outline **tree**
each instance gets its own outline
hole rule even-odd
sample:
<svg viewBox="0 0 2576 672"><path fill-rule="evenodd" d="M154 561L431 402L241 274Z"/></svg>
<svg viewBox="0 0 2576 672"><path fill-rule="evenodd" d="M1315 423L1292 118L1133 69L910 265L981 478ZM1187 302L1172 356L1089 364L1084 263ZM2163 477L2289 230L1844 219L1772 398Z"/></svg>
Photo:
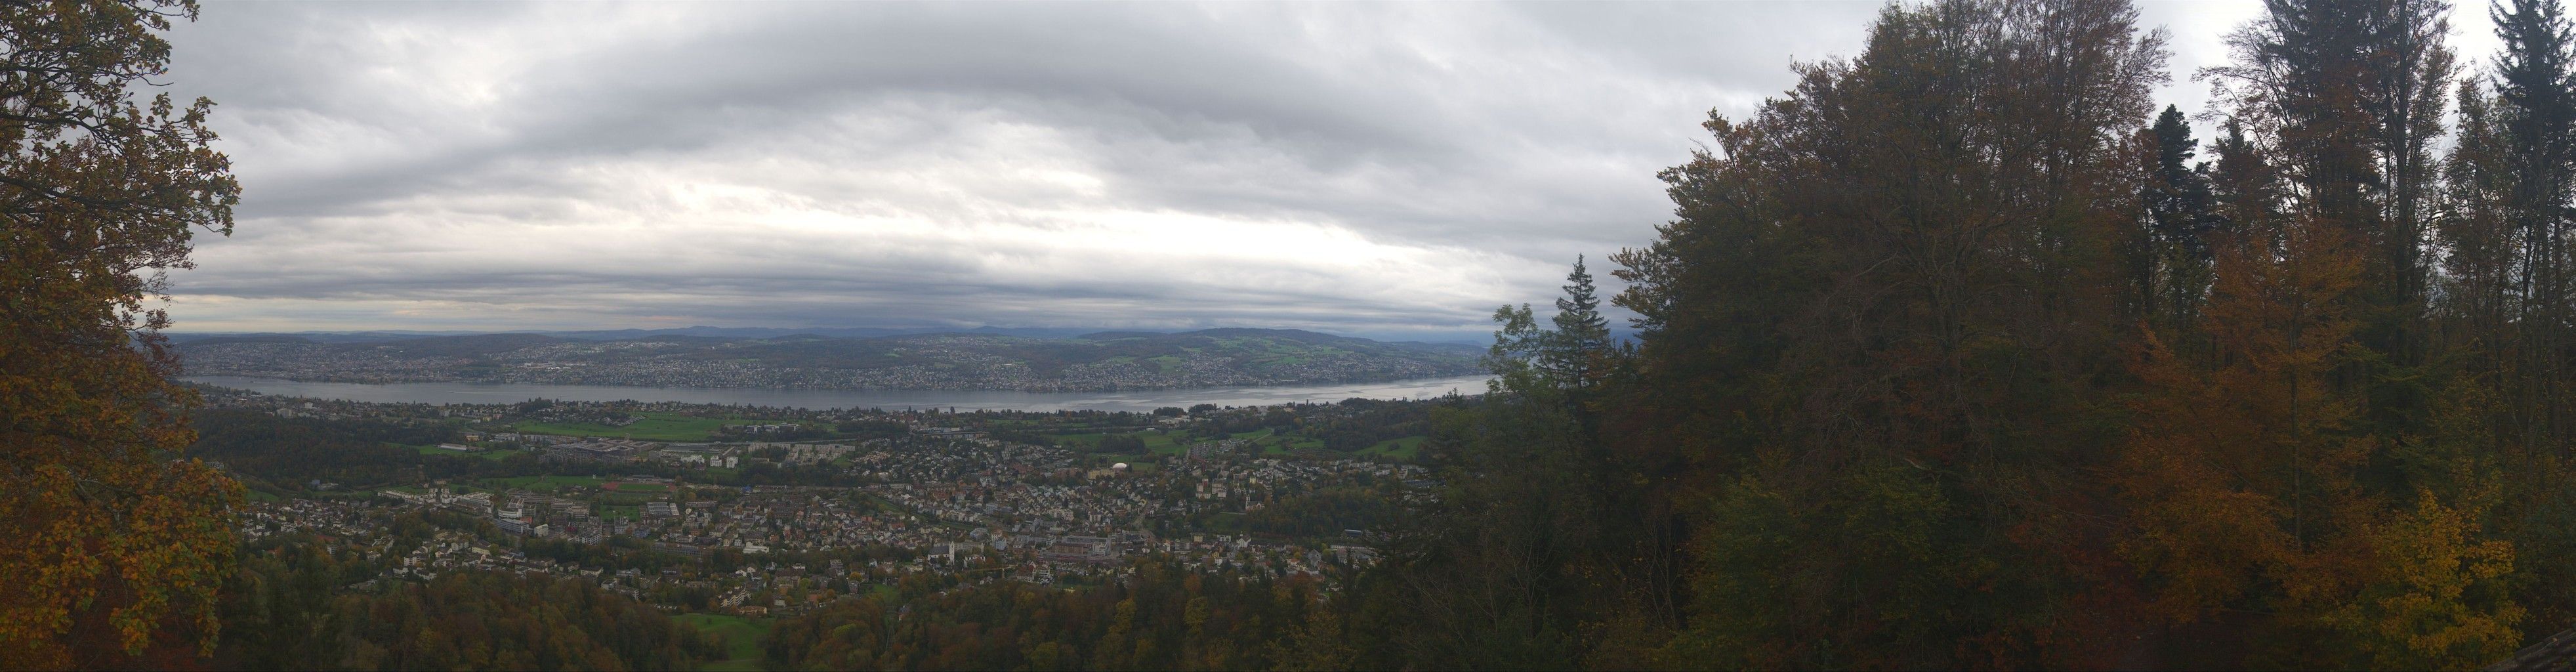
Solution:
<svg viewBox="0 0 2576 672"><path fill-rule="evenodd" d="M1622 252L1623 305L1642 315L1638 389L1606 405L1635 410L1602 423L1631 463L1650 466L1628 482L1677 497L1694 521L1682 543L1696 560L1685 623L1670 634L1663 664L1774 667L2103 666L2113 654L2100 648L2129 607L2089 524L2105 506L2078 483L2113 438L2096 396L2134 323L2134 284L2120 257L2143 218L2138 130L2152 120L2147 98L2165 59L2159 35L2136 31L2136 10L2125 2L2019 3L1957 1L1892 6L1880 14L1858 59L1800 65L1798 86L1745 120L1711 119L1716 148L1666 173L1677 215L1649 249Z"/></svg>
<svg viewBox="0 0 2576 672"><path fill-rule="evenodd" d="M2576 279L2568 251L2572 181L2569 175L2576 165L2576 75L2570 71L2576 56L2576 40L2557 0L2513 0L2509 9L2500 3L2489 10L2504 48L2495 65L2496 133L2494 180L2503 184L2500 213L2514 234L2511 248L2513 293L2519 306L2515 366L2509 371L2519 404L2514 419L2523 443L2563 446L2573 422L2564 375L2570 341L2567 331Z"/></svg>
<svg viewBox="0 0 2576 672"><path fill-rule="evenodd" d="M2325 616L2326 623L2351 635L2372 669L2462 669L2489 664L2512 655L2522 638L2516 627L2524 612L2507 597L2504 586L2514 564L2514 549L2508 541L2479 539L2478 512L2443 505L2432 492L2421 492L2413 508L2376 527L2371 543L2376 550L2374 562L2365 565L2366 588Z"/></svg>
<svg viewBox="0 0 2576 672"><path fill-rule="evenodd" d="M1551 319L1555 328L1541 348L1538 365L1552 377L1571 388L1588 388L1596 383L1610 346L1608 324L1598 311L1600 302L1591 276L1579 255L1567 278L1569 284L1563 287L1565 294L1554 302L1559 312Z"/></svg>
<svg viewBox="0 0 2576 672"><path fill-rule="evenodd" d="M2206 163L2192 164L2198 143L2179 109L2169 104L2145 133L2154 150L2140 198L2146 212L2145 248L2136 260L2145 317L2165 325L2189 323L2209 285L2210 237L2222 221L2214 211L2214 194Z"/></svg>
<svg viewBox="0 0 2576 672"><path fill-rule="evenodd" d="M0 550L0 607L0 667L96 666L154 651L207 650L216 627L211 599L233 553L228 508L238 489L211 467L175 455L192 437L183 417L195 396L167 379L179 369L159 332L170 319L142 302L162 290L162 269L185 268L195 231L228 234L238 190L224 156L209 149L208 100L181 107L165 95L139 101L133 92L164 71L171 47L157 34L197 11L188 0L70 0L0 6L0 64L0 261L0 535L10 539Z"/></svg>
<svg viewBox="0 0 2576 672"><path fill-rule="evenodd" d="M2455 347L2470 365L2460 386L2491 402L2492 412L2465 423L2487 431L2476 443L2489 463L2506 464L2504 492L2489 515L2517 552L2516 601L2530 609L2535 636L2546 636L2575 616L2576 547L2567 542L2576 514L2566 493L2569 439L2576 430L2576 393L2569 385L2571 319L2576 321L2576 257L2570 254L2571 207L2576 207L2576 91L2576 34L2557 0L2508 0L2491 4L2490 12L2501 47L2477 111L2466 106L2470 89L2464 86L2461 131L2452 158L2453 212L2441 229L2458 295L2445 314L2461 337Z"/></svg>
<svg viewBox="0 0 2576 672"><path fill-rule="evenodd" d="M2342 297L2355 289L2363 262L2341 228L2310 218L2257 221L2218 255L2216 287L2200 328L2212 338L2210 352L2199 357L2178 355L2150 337L2136 370L2148 389L2132 404L2137 421L2122 444L2112 477L2132 530L2124 534L2118 550L2145 578L2149 613L2177 624L2207 619L2225 608L2316 609L2347 593L2338 572L2351 558L2352 541L2371 521L2356 518L2355 470L2368 457L2371 443L2352 431L2359 402L2328 383L2329 375L2353 353L2355 324Z"/></svg>
<svg viewBox="0 0 2576 672"><path fill-rule="evenodd" d="M2423 260L2438 176L2431 148L2441 135L2454 59L2446 46L2447 8L2437 0L2267 0L2265 15L2226 38L2235 55L2233 64L2203 71L2222 85L2234 116L2256 129L2286 180L2282 193L2289 211L2339 227L2366 254L2361 286L2340 300L2354 304L2358 341L2379 356L2353 360L2332 382L2340 386L2371 387L2365 418L2394 431L2413 430L2428 395L2416 386L2429 342L2422 335L2432 266Z"/></svg>
<svg viewBox="0 0 2576 672"><path fill-rule="evenodd" d="M2517 323L2524 304L2518 282L2524 267L2524 232L2518 229L2513 202L2518 180L2509 139L2498 117L2503 113L2478 82L2466 82L2459 88L2460 123L2453 150L2446 159L2445 213L2435 238L2441 252L2443 306L2438 316L2446 323L2441 336L2446 348L2474 355L2471 364L2484 374L2509 375L2517 368L2512 354L2521 338Z"/></svg>

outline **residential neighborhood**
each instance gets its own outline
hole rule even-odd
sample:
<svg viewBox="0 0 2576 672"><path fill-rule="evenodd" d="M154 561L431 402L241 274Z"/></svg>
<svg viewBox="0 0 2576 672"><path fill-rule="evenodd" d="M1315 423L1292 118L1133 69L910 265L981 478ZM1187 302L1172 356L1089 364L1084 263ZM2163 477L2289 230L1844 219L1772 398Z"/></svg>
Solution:
<svg viewBox="0 0 2576 672"><path fill-rule="evenodd" d="M1143 560L1247 576L1334 581L1338 571L1372 563L1379 555L1363 516L1310 505L1356 497L1378 510L1429 491L1431 473L1392 449L1359 453L1323 450L1324 441L1282 430L1291 425L1322 428L1368 416L1361 403L1139 413L957 414L916 411L709 408L690 404L550 402L497 405L380 404L284 398L213 388L210 404L274 421L393 427L442 437L414 451L432 464L484 468L375 483L308 482L295 492L259 493L239 518L247 542L282 534L312 534L380 569L367 582L430 580L446 572L480 570L576 577L671 610L763 615L788 613L916 580L948 585L1017 581L1043 585L1113 582ZM705 415L701 440L657 440L581 434L671 435L664 426ZM1121 446L1146 448L1137 454L1103 453ZM802 433L814 439L761 440Z"/></svg>

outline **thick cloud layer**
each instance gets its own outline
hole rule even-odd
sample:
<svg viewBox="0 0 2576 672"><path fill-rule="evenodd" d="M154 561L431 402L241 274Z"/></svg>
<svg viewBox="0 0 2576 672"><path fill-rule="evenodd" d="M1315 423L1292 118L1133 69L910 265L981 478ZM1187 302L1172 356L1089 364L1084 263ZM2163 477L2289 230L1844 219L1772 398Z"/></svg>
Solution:
<svg viewBox="0 0 2576 672"><path fill-rule="evenodd" d="M625 328L683 326L1279 326L1368 333L1475 331L1495 304L1547 301L1572 258L1644 243L1669 213L1655 171L1686 159L1709 109L1739 116L1791 84L1791 62L1856 53L1875 2L1642 4L541 4L215 3L177 32L171 91L218 100L217 127L247 189L235 237L201 241L198 270L174 275L175 314L189 330ZM2173 24L2177 73L2216 61L2218 32L2252 14L2243 4L2149 4L2150 24ZM2189 107L2201 98L2198 85L2178 82L2172 96Z"/></svg>

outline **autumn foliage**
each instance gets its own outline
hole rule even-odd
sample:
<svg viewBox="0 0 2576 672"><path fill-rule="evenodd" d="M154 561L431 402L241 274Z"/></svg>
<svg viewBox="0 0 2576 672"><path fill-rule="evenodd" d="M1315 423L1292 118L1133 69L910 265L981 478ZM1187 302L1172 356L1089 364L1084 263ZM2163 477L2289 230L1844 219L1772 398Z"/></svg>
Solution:
<svg viewBox="0 0 2576 672"><path fill-rule="evenodd" d="M2576 623L2576 511L2566 486L2568 281L2569 172L2576 169L2568 26L2553 0L2505 1L2493 9L2507 50L2490 67L2463 66L2447 48L2449 6L2422 0L2269 0L2263 16L2227 36L2231 62L2194 74L2218 95L2197 117L2147 100L2166 76L2164 42L2124 0L1948 1L1885 8L1858 57L1798 65L1799 84L1745 118L1711 117L1711 149L1664 173L1676 213L1650 245L1613 255L1628 286L1614 300L1639 315L1634 347L1591 346L1598 381L1575 381L1517 364L1568 359L1565 353L1496 350L1505 384L1450 416L1433 445L1451 484L1384 570L1417 607L1357 619L1444 624L1409 631L1437 655L1369 660L1380 665L1786 668L2248 667L2421 669L2479 667ZM1498 343L1562 343L1524 309L1505 309ZM1474 605L1505 605L1480 627L1425 618Z"/></svg>
<svg viewBox="0 0 2576 672"><path fill-rule="evenodd" d="M190 237L197 231L228 233L236 189L223 156L207 149L206 101L180 108L166 96L138 101L133 90L161 72L170 48L155 33L195 11L184 2L61 1L0 5L0 149L0 284L0 539L0 668L147 664L191 658L212 646L214 592L234 554L228 506L238 489L210 467L176 454L194 438L184 420L193 397L168 379L177 369L156 332L168 319L143 303L159 290L159 269L186 267Z"/></svg>

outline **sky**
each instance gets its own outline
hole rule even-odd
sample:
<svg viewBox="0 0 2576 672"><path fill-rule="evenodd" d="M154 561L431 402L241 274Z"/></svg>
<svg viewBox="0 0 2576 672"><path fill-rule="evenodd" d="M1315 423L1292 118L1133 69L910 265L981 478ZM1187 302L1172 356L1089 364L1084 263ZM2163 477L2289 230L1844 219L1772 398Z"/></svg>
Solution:
<svg viewBox="0 0 2576 672"><path fill-rule="evenodd" d="M1499 304L1550 302L1578 254L1613 292L1606 253L1646 244L1671 213L1657 174L1703 144L1708 113L1741 117L1793 84L1792 63L1855 55L1878 2L1129 4L1087 3L495 3L213 2L176 30L166 92L217 101L213 124L245 190L231 237L200 236L194 270L172 272L170 309L181 331L644 329L691 326L898 327L1300 328L1377 337L1477 335ZM2224 61L2222 34L2259 12L2251 2L2142 2L2143 24L2168 30L2175 79L2158 95L2195 112L2208 95L2189 73ZM2455 45L2479 63L2490 45L2482 3L2454 13Z"/></svg>

